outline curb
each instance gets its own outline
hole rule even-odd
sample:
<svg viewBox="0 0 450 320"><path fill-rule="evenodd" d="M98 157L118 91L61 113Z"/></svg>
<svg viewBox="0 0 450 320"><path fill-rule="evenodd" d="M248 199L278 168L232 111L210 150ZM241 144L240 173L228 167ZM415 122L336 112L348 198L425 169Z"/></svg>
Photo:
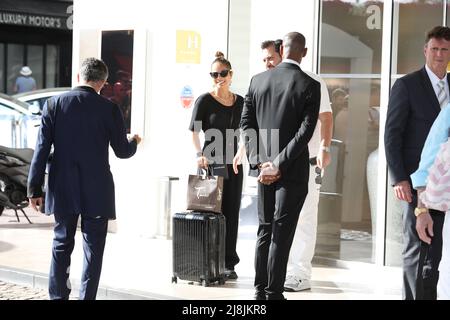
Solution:
<svg viewBox="0 0 450 320"><path fill-rule="evenodd" d="M21 285L43 290L48 290L48 275L42 273L19 269L10 267L0 266L0 279L17 285ZM180 298L153 293L134 290L121 289L103 286L99 286L97 297L98 300L182 300ZM71 279L72 287L71 296L77 297L79 290L79 281Z"/></svg>

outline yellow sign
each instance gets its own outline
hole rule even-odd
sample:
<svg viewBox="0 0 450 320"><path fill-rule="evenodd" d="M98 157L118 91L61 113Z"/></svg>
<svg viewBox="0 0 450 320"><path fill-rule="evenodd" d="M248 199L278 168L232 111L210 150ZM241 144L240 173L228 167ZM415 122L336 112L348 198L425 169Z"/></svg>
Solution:
<svg viewBox="0 0 450 320"><path fill-rule="evenodd" d="M176 62L181 63L200 64L201 50L201 38L200 34L194 31L182 30L177 30L176 35Z"/></svg>

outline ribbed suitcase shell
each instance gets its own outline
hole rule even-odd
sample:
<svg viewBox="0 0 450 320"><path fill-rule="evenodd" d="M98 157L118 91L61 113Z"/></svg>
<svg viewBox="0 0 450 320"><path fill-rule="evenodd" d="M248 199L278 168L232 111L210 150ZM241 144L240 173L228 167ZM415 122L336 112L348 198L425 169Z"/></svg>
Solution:
<svg viewBox="0 0 450 320"><path fill-rule="evenodd" d="M190 281L200 282L205 286L217 281L221 284L225 284L225 279L224 275L225 269L225 218L223 214L192 212L174 213L173 220L173 275L172 282L177 282L177 278Z"/></svg>

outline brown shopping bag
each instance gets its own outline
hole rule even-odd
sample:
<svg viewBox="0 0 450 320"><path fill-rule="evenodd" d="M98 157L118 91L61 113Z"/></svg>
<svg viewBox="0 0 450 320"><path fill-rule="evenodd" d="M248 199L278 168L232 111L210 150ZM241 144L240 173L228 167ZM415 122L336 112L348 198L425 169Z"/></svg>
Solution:
<svg viewBox="0 0 450 320"><path fill-rule="evenodd" d="M222 203L223 181L223 177L219 176L211 176L208 171L206 175L189 175L188 181L187 200L187 209L189 210L209 212L222 213Z"/></svg>

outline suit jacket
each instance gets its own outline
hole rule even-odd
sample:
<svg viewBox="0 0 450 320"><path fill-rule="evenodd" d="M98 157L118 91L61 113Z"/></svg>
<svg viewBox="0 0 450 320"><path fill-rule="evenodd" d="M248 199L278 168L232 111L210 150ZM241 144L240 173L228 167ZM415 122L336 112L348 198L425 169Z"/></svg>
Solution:
<svg viewBox="0 0 450 320"><path fill-rule="evenodd" d="M309 175L309 154L307 145L312 136L317 123L320 104L320 84L307 75L296 65L284 62L275 68L256 75L252 78L248 92L245 98L243 112L241 118L241 127L244 131L249 161L252 169L259 163L271 161L279 168L282 174L282 179L298 182L307 182ZM270 129L278 130L279 145L277 154L276 147L273 143L268 143L275 132ZM258 134L252 136L250 129L255 130Z"/></svg>
<svg viewBox="0 0 450 320"><path fill-rule="evenodd" d="M421 152L428 134L433 123L437 117L441 109L437 98L425 68L425 67L415 72L408 74L397 80L392 88L389 102L384 136L386 157L388 166L391 176L391 182L393 186L400 181L410 181L410 176L418 168ZM450 76L447 74L447 78L450 84Z"/></svg>
<svg viewBox="0 0 450 320"><path fill-rule="evenodd" d="M115 220L115 203L114 184L109 164L109 146L111 146L118 158L130 158L136 151L136 141L128 141L123 116L118 106L98 94L89 86L79 86L69 92L53 98L44 105L41 125L28 179L28 196L34 198L42 196L42 185L44 181L46 165L52 144L54 148L53 155L49 168L49 173L45 205L46 213L59 215L80 214L95 217L100 216Z"/></svg>

